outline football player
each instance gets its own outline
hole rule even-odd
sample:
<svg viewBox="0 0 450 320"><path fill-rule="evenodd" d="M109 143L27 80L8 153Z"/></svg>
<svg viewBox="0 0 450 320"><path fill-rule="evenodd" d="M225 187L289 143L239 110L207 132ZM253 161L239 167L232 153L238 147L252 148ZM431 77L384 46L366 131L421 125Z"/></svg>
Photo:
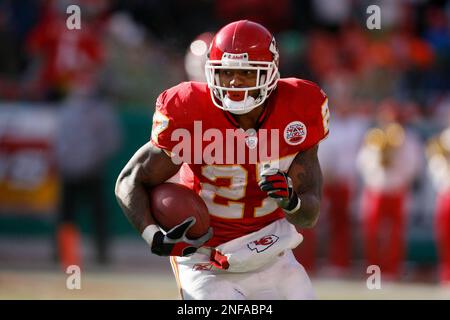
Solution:
<svg viewBox="0 0 450 320"><path fill-rule="evenodd" d="M153 253L170 257L182 298L187 299L313 299L314 295L310 280L303 267L294 258L292 251L303 239L294 227L312 228L318 219L321 198L322 176L317 154L319 142L327 136L329 114L326 94L316 85L309 81L293 78L280 79L278 68L279 55L275 40L271 33L262 25L246 20L229 23L216 34L211 44L205 68L207 83L184 82L161 93L156 102L151 141L140 148L121 171L116 184L116 195L119 203L128 219L148 243ZM192 219L188 219L168 232L163 232L151 217L147 188L163 183L179 171L181 166L181 183L196 191L205 201L211 217L211 228L203 237L193 240L185 236L187 230L196 222ZM185 148L180 152L180 134L188 133L195 137L190 141L182 141ZM253 150L267 150L267 158ZM217 141L222 137L231 137L232 141Z"/></svg>
<svg viewBox="0 0 450 320"><path fill-rule="evenodd" d="M426 152L428 163L428 173L436 189L435 212L434 222L435 226L434 231L435 235L439 266L439 280L441 285L450 287L450 125L437 135L430 138L427 144ZM450 112L448 118L450 124Z"/></svg>

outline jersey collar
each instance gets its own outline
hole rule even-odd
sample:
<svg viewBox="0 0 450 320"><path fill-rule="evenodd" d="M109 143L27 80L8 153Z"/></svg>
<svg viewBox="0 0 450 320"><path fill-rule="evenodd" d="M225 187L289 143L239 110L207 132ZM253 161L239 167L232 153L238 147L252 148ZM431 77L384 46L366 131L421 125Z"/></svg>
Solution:
<svg viewBox="0 0 450 320"><path fill-rule="evenodd" d="M270 114L272 110L272 99L269 98L264 105L264 107L263 111L258 118L256 128L254 129L258 130L264 123ZM234 127L239 128L239 124L237 121L230 112L223 110L223 112L226 118Z"/></svg>

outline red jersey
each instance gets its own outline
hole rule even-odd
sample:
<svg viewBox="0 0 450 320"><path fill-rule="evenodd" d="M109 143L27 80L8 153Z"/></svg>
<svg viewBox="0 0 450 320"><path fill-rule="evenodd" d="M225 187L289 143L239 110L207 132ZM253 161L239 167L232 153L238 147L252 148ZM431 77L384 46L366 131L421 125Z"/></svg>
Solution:
<svg viewBox="0 0 450 320"><path fill-rule="evenodd" d="M256 131L244 133L231 114L214 106L206 83L185 82L163 92L157 99L156 110L153 118L152 143L163 150L179 163L184 162L181 172L181 183L196 191L204 200L210 212L214 236L207 242L206 246L215 246L258 230L278 219L283 218L285 213L277 206L275 201L259 188L258 183L264 164L287 171L296 155L314 146L327 136L329 115L327 97L317 85L309 81L292 78L279 79L276 89L267 100Z"/></svg>

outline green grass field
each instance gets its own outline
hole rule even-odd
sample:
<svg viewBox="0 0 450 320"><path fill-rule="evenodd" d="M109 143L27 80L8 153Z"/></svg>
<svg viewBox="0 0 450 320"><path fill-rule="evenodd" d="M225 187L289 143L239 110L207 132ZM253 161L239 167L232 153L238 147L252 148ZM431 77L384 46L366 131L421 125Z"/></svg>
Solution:
<svg viewBox="0 0 450 320"><path fill-rule="evenodd" d="M83 272L81 279L81 289L68 290L66 286L67 275L63 273L44 271L21 271L5 270L0 272L0 299L100 299L120 299L148 299L152 300L167 299L179 299L175 281L170 271L166 272L139 273L111 272ZM357 299L450 299L450 288L446 290L434 284L416 283L390 283L382 284L381 290L368 290L364 281L349 280L317 279L312 278L318 299L336 299L340 300Z"/></svg>
<svg viewBox="0 0 450 320"><path fill-rule="evenodd" d="M118 239L112 242L112 263L106 266L95 265L94 252L90 241L83 241L83 259L85 264L81 277L81 289L68 290L66 284L69 275L59 269L58 264L52 258L52 249L50 239L26 238L0 238L0 299L123 299L137 299L164 300L179 299L177 286L168 259L151 254L145 242L138 239ZM332 277L319 270L311 279L318 299L450 299L450 288L440 287L436 280L436 271L433 267L430 272L418 272L413 266L409 266L402 282L393 282L381 281L381 290L369 290L366 285L367 276L361 262L355 261L350 278L342 278Z"/></svg>

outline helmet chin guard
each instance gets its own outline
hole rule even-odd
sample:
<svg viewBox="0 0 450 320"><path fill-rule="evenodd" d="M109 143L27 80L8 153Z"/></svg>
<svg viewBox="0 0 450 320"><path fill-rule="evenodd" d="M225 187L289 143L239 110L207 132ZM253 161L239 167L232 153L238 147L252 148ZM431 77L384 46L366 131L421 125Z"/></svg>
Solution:
<svg viewBox="0 0 450 320"><path fill-rule="evenodd" d="M212 100L215 106L226 111L236 114L244 114L263 104L275 88L280 77L278 69L278 51L276 45L275 40L269 31L259 24L246 20L231 23L221 29L216 35L212 41L207 60L205 64L205 73ZM256 71L256 82L255 86L249 87L225 87L220 83L219 74L219 70L249 70ZM242 93L243 99L239 101L233 100L240 95L233 95L232 91ZM250 96L250 91L257 91L258 95L255 97Z"/></svg>
<svg viewBox="0 0 450 320"><path fill-rule="evenodd" d="M247 113L257 107L255 100L252 96L248 96L246 99L239 101L235 101L231 99L227 96L223 99L223 109L228 111L234 114L239 115Z"/></svg>

